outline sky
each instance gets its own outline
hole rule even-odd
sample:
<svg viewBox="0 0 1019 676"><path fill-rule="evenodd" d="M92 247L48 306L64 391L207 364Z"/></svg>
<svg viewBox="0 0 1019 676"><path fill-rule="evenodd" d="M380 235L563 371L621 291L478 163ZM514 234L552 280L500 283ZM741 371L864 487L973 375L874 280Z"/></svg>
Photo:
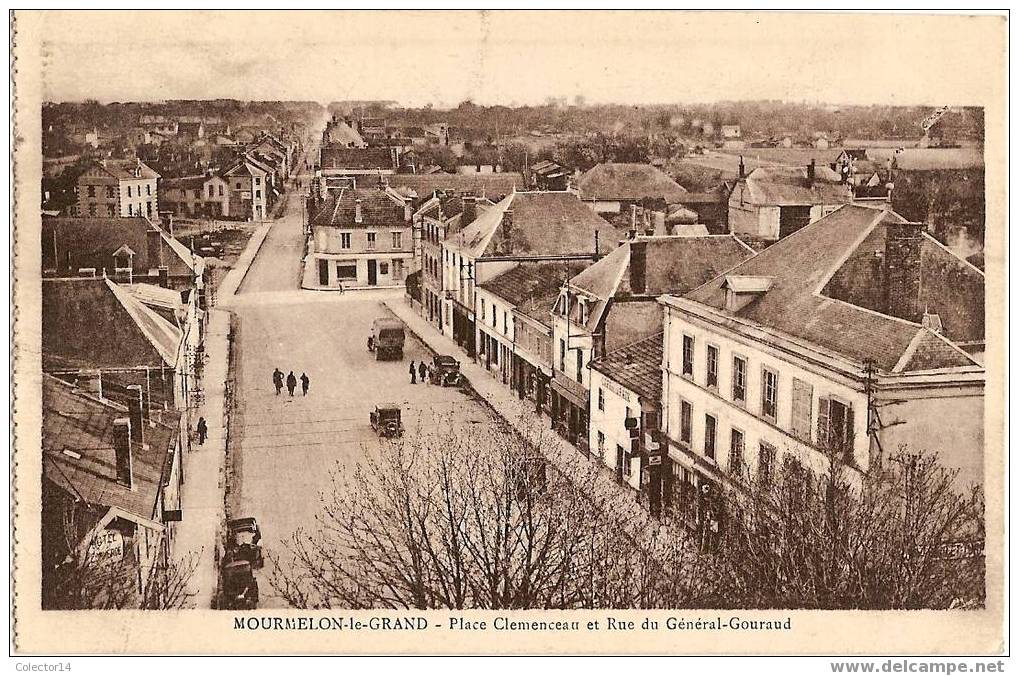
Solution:
<svg viewBox="0 0 1019 676"><path fill-rule="evenodd" d="M588 103L692 103L742 99L776 99L837 104L979 105L987 89L986 73L973 72L971 58L995 57L988 32L1004 25L1002 18L949 16L642 12L196 12L46 12L41 14L43 98L51 100L147 101L178 98L292 99L324 102L352 99L388 99L407 105L454 106L466 98L480 104L540 104L548 97L584 97Z"/></svg>

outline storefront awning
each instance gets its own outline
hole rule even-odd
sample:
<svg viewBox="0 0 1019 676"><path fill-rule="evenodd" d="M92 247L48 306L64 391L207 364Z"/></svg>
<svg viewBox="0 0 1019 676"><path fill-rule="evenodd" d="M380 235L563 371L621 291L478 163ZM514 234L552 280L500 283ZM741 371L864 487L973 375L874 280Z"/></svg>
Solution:
<svg viewBox="0 0 1019 676"><path fill-rule="evenodd" d="M562 374L557 372L552 382L553 391L569 401L576 406L586 410L588 407L588 401L589 397L587 391L577 384L567 379Z"/></svg>

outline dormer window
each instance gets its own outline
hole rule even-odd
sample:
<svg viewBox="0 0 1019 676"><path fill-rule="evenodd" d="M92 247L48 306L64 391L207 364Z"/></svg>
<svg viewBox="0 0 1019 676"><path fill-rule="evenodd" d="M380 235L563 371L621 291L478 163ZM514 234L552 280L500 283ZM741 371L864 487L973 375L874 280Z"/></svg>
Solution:
<svg viewBox="0 0 1019 676"><path fill-rule="evenodd" d="M725 296L725 307L727 311L737 312L751 302L762 296L772 287L774 281L773 277L737 275L727 275L723 284Z"/></svg>

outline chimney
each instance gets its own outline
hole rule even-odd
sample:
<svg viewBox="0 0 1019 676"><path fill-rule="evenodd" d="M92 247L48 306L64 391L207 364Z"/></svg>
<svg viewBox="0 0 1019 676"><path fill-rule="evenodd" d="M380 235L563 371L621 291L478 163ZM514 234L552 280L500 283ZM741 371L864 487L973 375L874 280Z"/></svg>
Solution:
<svg viewBox="0 0 1019 676"><path fill-rule="evenodd" d="M512 252L513 248L512 242L513 240L513 209L508 209L503 213L501 223L502 235L507 252Z"/></svg>
<svg viewBox="0 0 1019 676"><path fill-rule="evenodd" d="M163 288L169 288L168 267L164 266L160 266L158 269L158 285Z"/></svg>
<svg viewBox="0 0 1019 676"><path fill-rule="evenodd" d="M637 228L637 215L638 209L637 205L633 204L631 206L630 229L629 227L630 232L635 232Z"/></svg>
<svg viewBox="0 0 1019 676"><path fill-rule="evenodd" d="M78 381L80 388L102 400L103 397L102 371L97 369L93 370L83 371L79 377Z"/></svg>
<svg viewBox="0 0 1019 676"><path fill-rule="evenodd" d="M147 242L147 260L149 269L157 268L163 265L162 247L163 243L161 232L157 229L153 229L146 232Z"/></svg>
<svg viewBox="0 0 1019 676"><path fill-rule="evenodd" d="M664 211L654 211L654 234L666 234L666 225L665 221L666 215Z"/></svg>
<svg viewBox="0 0 1019 676"><path fill-rule="evenodd" d="M646 260L647 240L634 240L629 242L630 252L629 270L630 290L633 295L642 295L646 293Z"/></svg>
<svg viewBox="0 0 1019 676"><path fill-rule="evenodd" d="M741 154L739 158L738 173L738 179L746 179L746 170L743 156Z"/></svg>
<svg viewBox="0 0 1019 676"><path fill-rule="evenodd" d="M355 201L355 218L354 216L355 223L363 223L363 215L362 202L361 198L356 198Z"/></svg>
<svg viewBox="0 0 1019 676"><path fill-rule="evenodd" d="M113 441L115 456L115 462L117 482L131 489L133 488L133 474L131 444L132 437L131 422L129 418L118 418L113 421Z"/></svg>
<svg viewBox="0 0 1019 676"><path fill-rule="evenodd" d="M461 220L461 226L465 226L477 219L477 198L473 195L466 195L462 197L463 206Z"/></svg>
<svg viewBox="0 0 1019 676"><path fill-rule="evenodd" d="M816 175L816 164L813 158L810 163L807 167L807 183L808 187L813 185L815 181Z"/></svg>
<svg viewBox="0 0 1019 676"><path fill-rule="evenodd" d="M888 223L886 232L885 253L885 284L887 313L905 320L916 322L921 321L923 312L920 304L921 282L921 257L924 227L923 223Z"/></svg>
<svg viewBox="0 0 1019 676"><path fill-rule="evenodd" d="M131 439L138 444L144 444L144 393L141 385L131 385L127 387L130 392L128 403Z"/></svg>

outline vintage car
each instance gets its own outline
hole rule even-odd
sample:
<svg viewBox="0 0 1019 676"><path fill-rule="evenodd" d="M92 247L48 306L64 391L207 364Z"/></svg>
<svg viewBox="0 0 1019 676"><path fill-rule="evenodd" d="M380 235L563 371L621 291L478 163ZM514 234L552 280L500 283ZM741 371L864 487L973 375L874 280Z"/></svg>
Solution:
<svg viewBox="0 0 1019 676"><path fill-rule="evenodd" d="M246 517L231 520L227 522L227 533L226 556L227 560L234 561L241 560L249 562L253 568L261 568L264 563L261 546L259 544L261 537L260 529L255 517Z"/></svg>
<svg viewBox="0 0 1019 676"><path fill-rule="evenodd" d="M368 350L374 352L376 360L402 360L405 337L404 325L401 321L391 318L378 318L373 321L368 341Z"/></svg>
<svg viewBox="0 0 1019 676"><path fill-rule="evenodd" d="M223 609L238 610L245 610L257 608L259 595L257 582L254 577L250 562L242 560L227 560L223 565L222 570L219 607Z"/></svg>
<svg viewBox="0 0 1019 676"><path fill-rule="evenodd" d="M403 431L401 419L401 409L399 405L394 403L387 403L385 404L377 404L374 411L370 412L370 421L372 428L376 431L378 435L390 438L401 436Z"/></svg>
<svg viewBox="0 0 1019 676"><path fill-rule="evenodd" d="M431 383L442 386L456 386L461 384L462 376L460 370L460 362L453 357L448 355L437 355L433 357L432 366L430 370L429 377Z"/></svg>

